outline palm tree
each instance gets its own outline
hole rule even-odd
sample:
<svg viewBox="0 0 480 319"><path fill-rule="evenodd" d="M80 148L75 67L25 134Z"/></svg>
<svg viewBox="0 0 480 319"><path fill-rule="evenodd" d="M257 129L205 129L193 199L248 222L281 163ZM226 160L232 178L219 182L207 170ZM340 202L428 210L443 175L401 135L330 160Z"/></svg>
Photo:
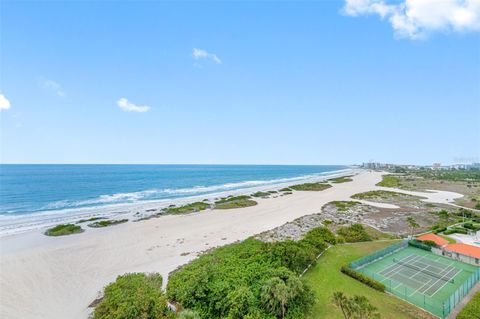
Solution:
<svg viewBox="0 0 480 319"><path fill-rule="evenodd" d="M261 288L261 300L264 306L269 312L273 313L283 319L285 315L288 304L300 294L303 289L303 285L299 278L292 276L284 280L278 277L274 277L268 280Z"/></svg>
<svg viewBox="0 0 480 319"><path fill-rule="evenodd" d="M410 216L406 220L408 223L410 227L411 231L411 237L413 237L414 228L415 229L419 227L419 225L414 218Z"/></svg>
<svg viewBox="0 0 480 319"><path fill-rule="evenodd" d="M343 292L337 291L338 292L334 292L332 300L335 305L341 310L343 315L345 319L349 319L350 317L350 312L349 301L347 297L345 296Z"/></svg>

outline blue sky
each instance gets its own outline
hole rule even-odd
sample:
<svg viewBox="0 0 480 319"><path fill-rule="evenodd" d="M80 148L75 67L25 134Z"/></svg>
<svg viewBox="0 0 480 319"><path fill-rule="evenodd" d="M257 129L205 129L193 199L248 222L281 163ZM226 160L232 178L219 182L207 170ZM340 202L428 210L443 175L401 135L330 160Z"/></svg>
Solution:
<svg viewBox="0 0 480 319"><path fill-rule="evenodd" d="M1 130L1 162L6 163L149 163L348 164L372 160L384 162L429 164L433 162L452 163L480 157L480 6L460 8L452 19L430 9L402 11L401 0L394 3L368 0L340 1L284 2L188 2L183 3L135 2L27 2L1 1L1 49L0 90L2 95Z"/></svg>

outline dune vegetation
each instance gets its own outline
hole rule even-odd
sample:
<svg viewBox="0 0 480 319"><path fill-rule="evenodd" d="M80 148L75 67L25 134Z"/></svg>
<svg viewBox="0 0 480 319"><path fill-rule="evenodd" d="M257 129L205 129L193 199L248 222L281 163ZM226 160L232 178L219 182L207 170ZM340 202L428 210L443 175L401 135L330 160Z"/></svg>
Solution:
<svg viewBox="0 0 480 319"><path fill-rule="evenodd" d="M350 178L352 176L343 176L345 177L334 178L327 181L329 181L333 183L342 183L354 181L352 180L354 179Z"/></svg>
<svg viewBox="0 0 480 319"><path fill-rule="evenodd" d="M241 196L229 197L221 199L215 202L215 209L229 209L246 207L253 206L257 205L257 202L251 199L251 197L247 195L243 195Z"/></svg>
<svg viewBox="0 0 480 319"><path fill-rule="evenodd" d="M212 207L211 206L210 204L205 202L195 202L193 203L177 207L174 206L165 208L163 209L163 213L168 214L184 214L202 211Z"/></svg>
<svg viewBox="0 0 480 319"><path fill-rule="evenodd" d="M314 262L319 253L324 251L327 246L326 241L335 242L335 235L324 228L320 231L313 229L300 241L289 240L272 243L267 243L251 238L241 242L218 248L203 255L195 260L171 273L167 287L167 296L182 307L196 312L200 318L249 318L253 319L296 318L303 318L314 302L313 296L310 289L299 276L307 266Z"/></svg>
<svg viewBox="0 0 480 319"><path fill-rule="evenodd" d="M127 219L121 219L119 220L101 220L87 225L90 227L95 228L101 228L116 225L127 222L129 220Z"/></svg>
<svg viewBox="0 0 480 319"><path fill-rule="evenodd" d="M326 183L317 182L315 183L307 183L290 186L289 188L298 191L322 191L324 190L332 187L330 184Z"/></svg>
<svg viewBox="0 0 480 319"><path fill-rule="evenodd" d="M397 177L393 175L383 175L382 177L382 181L376 184L378 186L389 187L393 188L397 188L401 187L400 179Z"/></svg>
<svg viewBox="0 0 480 319"><path fill-rule="evenodd" d="M47 229L44 234L48 236L61 236L74 234L81 233L84 231L81 226L76 225L72 224L59 224L61 225L56 225L55 227Z"/></svg>

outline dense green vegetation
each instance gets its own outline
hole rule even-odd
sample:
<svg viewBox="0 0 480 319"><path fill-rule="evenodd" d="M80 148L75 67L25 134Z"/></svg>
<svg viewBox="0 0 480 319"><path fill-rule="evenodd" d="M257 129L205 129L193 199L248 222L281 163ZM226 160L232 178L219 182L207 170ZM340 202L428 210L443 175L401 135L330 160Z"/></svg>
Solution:
<svg viewBox="0 0 480 319"><path fill-rule="evenodd" d="M354 180L348 176L344 176L346 177L341 177L328 180L333 183L341 183L350 182Z"/></svg>
<svg viewBox="0 0 480 319"><path fill-rule="evenodd" d="M81 226L76 225L72 224L61 224L46 230L44 234L48 236L61 236L79 233L81 233L84 231Z"/></svg>
<svg viewBox="0 0 480 319"><path fill-rule="evenodd" d="M377 191L370 191L362 193L355 194L351 197L355 199L370 199L377 198L388 199L394 197L400 196L404 195L396 192L387 191L379 190ZM403 196L407 196L409 195L405 195Z"/></svg>
<svg viewBox="0 0 480 319"><path fill-rule="evenodd" d="M373 252L384 248L396 242L394 241L375 241L373 242L367 242L342 245L336 245L325 251L316 264L305 274L303 278L311 287L315 295L315 302L311 311L306 315L306 319L339 319L344 318L340 309L336 306L332 300L332 296L336 291L340 289L352 295L356 295L367 296L371 304L376 307L383 318L408 319L431 318L420 309L403 301L391 295L375 290L360 282L346 275L341 272L341 267L349 263Z"/></svg>
<svg viewBox="0 0 480 319"><path fill-rule="evenodd" d="M337 230L337 234L341 236L345 241L351 243L356 242L369 241L373 240L366 230L363 225L359 224L353 224L353 225L345 227L341 227Z"/></svg>
<svg viewBox="0 0 480 319"><path fill-rule="evenodd" d="M420 241L415 239L413 240L409 240L408 244L414 247L428 251L431 251L432 246L433 247L437 245L433 242L434 246L430 245L423 241Z"/></svg>
<svg viewBox="0 0 480 319"><path fill-rule="evenodd" d="M380 314L378 312L376 307L372 306L366 297L357 295L350 297L346 296L343 292L338 291L333 294L332 298L332 302L341 310L343 315L345 319L375 319L380 318Z"/></svg>
<svg viewBox="0 0 480 319"><path fill-rule="evenodd" d="M480 182L480 170L433 170L427 169L429 170L411 170L407 173L411 174L428 179L450 181L467 181L465 182L473 181Z"/></svg>
<svg viewBox="0 0 480 319"><path fill-rule="evenodd" d="M293 189L286 187L288 188L283 188L279 190L282 192L291 192L292 190Z"/></svg>
<svg viewBox="0 0 480 319"><path fill-rule="evenodd" d="M161 319L174 318L174 314L168 309L166 297L161 289L162 283L162 277L158 274L152 274L148 275L141 273L127 274L117 277L116 281L108 285L104 291L104 296L100 302L96 307L93 314L93 319L109 319L113 318L122 319Z"/></svg>
<svg viewBox="0 0 480 319"><path fill-rule="evenodd" d="M291 189L298 191L321 191L329 188L332 187L330 184L318 182L316 183L307 183L290 186Z"/></svg>
<svg viewBox="0 0 480 319"><path fill-rule="evenodd" d="M240 196L223 198L215 202L215 208L218 209L226 209L239 208L253 206L257 205L257 201L251 200L251 196L244 195Z"/></svg>
<svg viewBox="0 0 480 319"><path fill-rule="evenodd" d="M341 267L341 272L365 284L370 287L379 291L384 292L385 290L385 285L353 269L346 265L345 265Z"/></svg>
<svg viewBox="0 0 480 319"><path fill-rule="evenodd" d="M86 219L82 219L78 221L77 220L77 224L82 223L94 221L98 220L105 219L105 217L93 217Z"/></svg>
<svg viewBox="0 0 480 319"><path fill-rule="evenodd" d="M202 211L207 209L211 207L210 204L203 202L195 202L193 203L177 207L170 207L163 209L163 212L167 214L183 214Z"/></svg>
<svg viewBox="0 0 480 319"><path fill-rule="evenodd" d="M350 208L356 205L360 204L360 202L356 201L333 201L329 203L335 205L338 210L339 211L343 212L348 210L348 208Z"/></svg>
<svg viewBox="0 0 480 319"><path fill-rule="evenodd" d="M468 303L460 312L457 316L456 319L480 319L480 292L477 292L474 296Z"/></svg>
<svg viewBox="0 0 480 319"><path fill-rule="evenodd" d="M376 184L378 185L376 186L391 187L397 188L401 186L401 184L399 178L393 175L383 175L382 177L382 181Z"/></svg>
<svg viewBox="0 0 480 319"><path fill-rule="evenodd" d="M99 228L111 226L116 225L127 222L129 220L127 219L122 219L120 220L101 220L87 225L90 227L95 228Z"/></svg>
<svg viewBox="0 0 480 319"><path fill-rule="evenodd" d="M197 259L173 272L170 276L167 288L168 297L173 301L178 302L181 306L195 311L203 318L303 318L305 313L313 303L312 294L308 286L299 278L299 274L310 264L315 261L317 255L327 247L326 240L334 243L335 237L328 229L324 228L320 230L315 229L306 234L305 238L297 242L289 240L275 243L266 243L251 238L241 242L218 248L201 256Z"/></svg>
<svg viewBox="0 0 480 319"><path fill-rule="evenodd" d="M255 197L267 197L271 195L269 192L265 192L260 191L253 193L252 196Z"/></svg>

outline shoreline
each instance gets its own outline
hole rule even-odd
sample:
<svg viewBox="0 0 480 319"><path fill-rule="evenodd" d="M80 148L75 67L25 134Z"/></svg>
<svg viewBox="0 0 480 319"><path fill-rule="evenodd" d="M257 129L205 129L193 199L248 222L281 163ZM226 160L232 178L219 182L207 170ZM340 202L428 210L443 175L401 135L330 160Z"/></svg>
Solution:
<svg viewBox="0 0 480 319"><path fill-rule="evenodd" d="M74 223L81 219L85 219L93 217L120 218L129 218L129 222L148 217L154 214L148 210L158 210L166 207L170 205L182 205L197 201L201 201L205 199L211 201L219 197L243 195L252 193L258 191L275 190L294 185L309 182L318 182L339 177L357 174L363 170L355 168L347 168L345 169L321 173L315 176L301 176L293 178L289 181L275 182L265 181L265 185L242 188L211 193L166 199L147 200L130 203L109 204L98 206L34 212L35 213L14 215L8 216L4 215L0 216L0 238L3 238L16 235L40 230L44 230L49 227L64 223Z"/></svg>
<svg viewBox="0 0 480 319"><path fill-rule="evenodd" d="M161 274L166 284L170 272L194 259L206 250L233 243L275 228L303 216L318 213L326 203L337 200L350 200L351 195L368 191L382 189L377 184L385 172L376 172L364 170L352 177L352 182L334 184L324 191L296 191L291 195L274 198L259 198L256 206L223 210L210 210L182 215L167 215L139 222L134 222L58 238L45 236L39 232L30 232L2 238L1 242L0 275L0 317L8 319L21 318L86 319L92 310L88 305L97 298L104 286L113 281L119 275L134 272L157 272Z"/></svg>

